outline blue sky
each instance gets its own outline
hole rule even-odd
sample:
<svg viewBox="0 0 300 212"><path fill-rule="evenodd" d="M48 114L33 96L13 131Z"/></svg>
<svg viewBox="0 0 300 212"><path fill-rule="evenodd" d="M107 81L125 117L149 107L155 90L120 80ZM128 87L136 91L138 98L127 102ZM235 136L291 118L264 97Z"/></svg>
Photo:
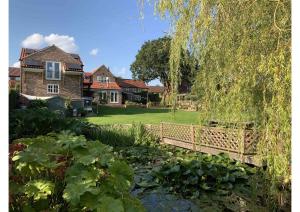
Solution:
<svg viewBox="0 0 300 212"><path fill-rule="evenodd" d="M85 71L91 71L103 64L109 67L115 76L121 76L125 78L131 78L130 65L134 60L137 53L141 46L145 41L164 36L169 30L169 22L154 15L154 10L153 5L145 4L144 12L144 18L140 19L140 12L137 0L42 0L10 0L9 11L9 64L12 65L18 61L21 47L36 48L41 48L48 45L55 44L67 51L79 53L85 65L84 67ZM150 84L157 84L159 80L156 80Z"/></svg>

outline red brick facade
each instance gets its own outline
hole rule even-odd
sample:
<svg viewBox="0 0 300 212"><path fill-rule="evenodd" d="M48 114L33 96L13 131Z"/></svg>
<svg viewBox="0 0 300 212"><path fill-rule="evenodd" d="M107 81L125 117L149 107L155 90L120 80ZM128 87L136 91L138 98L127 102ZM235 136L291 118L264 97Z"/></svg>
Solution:
<svg viewBox="0 0 300 212"><path fill-rule="evenodd" d="M35 50L32 54L26 55L26 50L22 49L20 61L21 61L21 93L33 96L45 97L46 96L54 96L58 95L65 98L78 99L82 99L83 85L83 72L82 68L83 66L79 57L76 60L71 54L67 53L55 46L52 46L39 51ZM52 61L60 63L60 79L56 80L46 80L46 61ZM48 92L48 84L53 84L58 86L58 93L54 94Z"/></svg>

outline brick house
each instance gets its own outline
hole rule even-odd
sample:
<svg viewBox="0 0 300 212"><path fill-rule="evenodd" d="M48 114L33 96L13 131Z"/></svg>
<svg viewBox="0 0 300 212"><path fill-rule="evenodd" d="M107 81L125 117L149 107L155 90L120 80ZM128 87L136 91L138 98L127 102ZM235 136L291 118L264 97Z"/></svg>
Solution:
<svg viewBox="0 0 300 212"><path fill-rule="evenodd" d="M103 65L91 72L84 72L84 82L83 86L84 92L84 96L93 97L100 97L98 98L106 102L106 104L112 106L121 106L127 100L140 102L142 99L142 92L147 92L148 88L144 82L139 80L126 79L122 79L114 76L111 72L106 66Z"/></svg>
<svg viewBox="0 0 300 212"><path fill-rule="evenodd" d="M123 103L127 100L134 102L142 103L145 104L147 103L148 91L148 87L145 83L145 82L140 80L126 79L116 78L116 80L119 85L122 89Z"/></svg>
<svg viewBox="0 0 300 212"><path fill-rule="evenodd" d="M54 45L47 47L39 50L35 49L22 48L20 58L20 72L21 84L20 93L28 96L43 97L47 97L58 96L70 99L74 102L81 102L83 91L83 64L78 54L65 53L66 52Z"/></svg>
<svg viewBox="0 0 300 212"><path fill-rule="evenodd" d="M9 67L9 88L12 89L19 90L20 88L20 68L13 67Z"/></svg>

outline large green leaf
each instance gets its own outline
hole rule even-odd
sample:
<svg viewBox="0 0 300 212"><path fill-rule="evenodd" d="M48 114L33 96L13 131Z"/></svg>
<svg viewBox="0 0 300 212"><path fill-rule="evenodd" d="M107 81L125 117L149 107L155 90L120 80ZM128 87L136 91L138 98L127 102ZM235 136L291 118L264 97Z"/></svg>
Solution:
<svg viewBox="0 0 300 212"><path fill-rule="evenodd" d="M122 161L115 161L108 169L111 174L117 177L120 177L125 179L126 180L131 182L133 179L133 175L134 173L132 169L126 162Z"/></svg>
<svg viewBox="0 0 300 212"><path fill-rule="evenodd" d="M59 133L57 142L62 148L63 149L73 149L77 147L81 147L85 148L87 147L87 143L85 137L83 136L74 136L68 132L65 132L60 134Z"/></svg>
<svg viewBox="0 0 300 212"><path fill-rule="evenodd" d="M83 182L86 184L90 184L91 186L95 186L100 176L101 172L93 166L87 167L79 163L76 163L74 164L66 170L66 177L65 179L67 183L70 183Z"/></svg>
<svg viewBox="0 0 300 212"><path fill-rule="evenodd" d="M119 199L115 199L111 197L105 196L106 197L102 197L100 200L101 203L100 206L97 210L97 211L102 212L123 212L125 211L124 208L122 201Z"/></svg>
<svg viewBox="0 0 300 212"><path fill-rule="evenodd" d="M44 180L35 180L31 181L28 181L30 182L26 183L23 189L23 192L29 197L33 197L35 201L36 200L43 199L47 199L49 194L50 195L53 194L54 190L54 186L55 187L53 182Z"/></svg>
<svg viewBox="0 0 300 212"><path fill-rule="evenodd" d="M126 212L144 212L146 211L144 207L139 200L128 196L128 197L123 198L123 205L125 209Z"/></svg>
<svg viewBox="0 0 300 212"><path fill-rule="evenodd" d="M75 206L79 204L80 202L80 197L86 192L94 192L96 187L86 182L77 182L75 183L68 183L63 193L63 197L66 201L71 203L71 205Z"/></svg>

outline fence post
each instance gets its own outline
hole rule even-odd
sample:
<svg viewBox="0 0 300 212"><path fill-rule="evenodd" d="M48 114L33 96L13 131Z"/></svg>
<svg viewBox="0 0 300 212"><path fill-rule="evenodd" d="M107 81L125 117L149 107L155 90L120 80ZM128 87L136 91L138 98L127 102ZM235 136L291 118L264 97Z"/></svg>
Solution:
<svg viewBox="0 0 300 212"><path fill-rule="evenodd" d="M160 137L162 143L163 141L163 122L161 122L160 125Z"/></svg>
<svg viewBox="0 0 300 212"><path fill-rule="evenodd" d="M190 129L191 131L191 140L193 147L194 152L196 150L195 139L194 125L191 125Z"/></svg>
<svg viewBox="0 0 300 212"><path fill-rule="evenodd" d="M241 161L244 162L245 156L244 158L245 146L245 130L243 130L242 137L240 144L241 144L240 151L241 157Z"/></svg>

